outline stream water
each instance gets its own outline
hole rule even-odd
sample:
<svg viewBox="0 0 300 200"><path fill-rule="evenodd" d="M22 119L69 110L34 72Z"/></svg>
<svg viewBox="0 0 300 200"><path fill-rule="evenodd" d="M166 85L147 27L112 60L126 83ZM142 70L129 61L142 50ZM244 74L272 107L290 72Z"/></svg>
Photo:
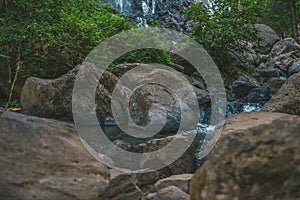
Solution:
<svg viewBox="0 0 300 200"><path fill-rule="evenodd" d="M172 0L174 1L166 0L106 0L111 3L115 9L127 16L135 20L141 26L148 26L148 21L151 19L162 21L165 19L169 19L168 23L175 24L176 29L180 29L181 24L180 18L182 9L188 6L192 3L198 2L202 2L205 6L209 8L213 11L216 5L214 4L212 0ZM214 130L214 126L210 126L210 107L200 107L199 120L198 126L196 131L197 135L195 139L196 154L197 164L200 165L200 157L201 147L204 141L205 142L204 138L209 134L213 134ZM229 98L227 104L227 109L226 118L243 112L255 112L259 111L266 102L250 103L244 100L240 100L232 98ZM144 140L140 140L136 138L128 137L124 134L118 134L118 139L132 144L136 144L141 143L146 141ZM116 125L112 118L108 118L104 124L105 130L114 129ZM160 135L159 134L154 137L158 138L162 137L166 137L166 134Z"/></svg>
<svg viewBox="0 0 300 200"><path fill-rule="evenodd" d="M206 139L213 137L214 133L215 126L209 125L210 117L210 107L200 107L199 122L196 130L188 131L179 134L184 134L183 135L196 132L196 136L194 140L195 154L196 160L198 167L201 163L201 154L203 145L206 141ZM129 144L138 145L136 144L144 143L152 139L161 138L168 136L178 134L176 133L160 134L156 134L155 136L150 138L144 139L135 138L130 136L130 137L125 133L119 132L115 135L109 135L114 131L110 131L117 128L115 121L110 117L105 120L104 129L108 137L112 137L111 140L117 140L125 142ZM256 112L260 111L262 107L266 102L255 103L251 103L245 102L241 100L234 100L227 103L227 117L229 117L240 113L247 112Z"/></svg>

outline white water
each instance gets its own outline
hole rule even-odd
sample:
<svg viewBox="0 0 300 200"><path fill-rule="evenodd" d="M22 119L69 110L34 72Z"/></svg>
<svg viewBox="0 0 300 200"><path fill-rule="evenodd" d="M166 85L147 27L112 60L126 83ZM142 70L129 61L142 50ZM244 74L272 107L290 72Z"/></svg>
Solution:
<svg viewBox="0 0 300 200"><path fill-rule="evenodd" d="M128 16L134 17L137 21L139 26L148 26L147 19L149 17L157 14L157 8L158 4L163 5L167 5L167 2L172 0L142 0L135 2L135 4L133 0L108 0L114 5L116 9ZM253 104L242 102L231 102L228 104L232 104L228 110L227 116L231 116L243 112L256 112L260 110L263 104L259 103L251 103ZM196 131L200 138L198 142L200 143L197 150L196 157L198 157L197 161L199 162L199 155L201 152L201 145L207 141L202 137L209 138L213 137L214 131L215 126L209 125L209 120L204 120L204 122L199 123L197 130L192 131L194 132ZM217 8L213 0L202 0L204 1L199 0L199 2L202 2L204 6L208 8L213 12ZM116 126L113 119L108 119L105 124L107 126ZM210 116L209 112L199 113L199 119L206 119L205 115L206 116ZM181 4L187 0L182 0L179 2L181 6ZM189 134L187 131L181 134ZM286 79L286 77L281 77L282 79ZM134 142L133 140L129 142Z"/></svg>

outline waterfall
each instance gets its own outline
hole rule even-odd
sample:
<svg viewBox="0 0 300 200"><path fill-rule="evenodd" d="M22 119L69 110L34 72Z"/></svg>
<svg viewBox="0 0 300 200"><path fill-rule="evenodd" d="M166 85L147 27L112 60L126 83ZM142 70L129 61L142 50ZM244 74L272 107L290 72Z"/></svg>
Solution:
<svg viewBox="0 0 300 200"><path fill-rule="evenodd" d="M147 3L144 1L142 1L142 5L143 15L145 18L147 14L148 16L149 11L149 7Z"/></svg>
<svg viewBox="0 0 300 200"><path fill-rule="evenodd" d="M181 11L192 3L202 3L206 7L213 13L216 11L217 7L213 0L108 0L114 7L114 8L121 12L125 15L135 20L139 26L148 26L149 19L153 19L157 20L166 28L172 28L181 31L182 28L186 33L189 27L182 21ZM202 151L201 147L204 142L205 144L205 136L213 137L213 133L215 126L210 125L211 109L210 107L205 105L198 110L200 110L199 117L199 121L197 129L197 138L195 139L196 143L196 157L199 165L200 158L198 157ZM238 100L232 97L229 97L227 105L227 111L226 116L232 116L244 112L256 112L260 110L265 102L255 103L250 103L244 100ZM114 129L110 127L117 126L113 120L114 119L107 119L104 127ZM137 140L133 141L127 139L129 138L125 135L120 135L118 139L123 140L128 142L132 142L137 143L141 141ZM281 77L282 79L286 79L286 77ZM184 134L189 134L189 132L185 132ZM166 137L165 133L162 137Z"/></svg>
<svg viewBox="0 0 300 200"><path fill-rule="evenodd" d="M123 12L123 0L119 0L120 12Z"/></svg>
<svg viewBox="0 0 300 200"><path fill-rule="evenodd" d="M152 13L154 16L155 12L155 4L156 6L155 0L152 0Z"/></svg>
<svg viewBox="0 0 300 200"><path fill-rule="evenodd" d="M198 3L202 1L198 0L171 0L173 1L167 0L104 0L107 2L111 3L114 8L125 15L135 20L138 25L143 26L147 26L150 19L152 19L160 22L161 25L167 28L171 28L179 31L188 29L186 28L183 22L183 19L181 15L181 11L186 8L193 3ZM207 2L211 2L213 0L206 0Z"/></svg>

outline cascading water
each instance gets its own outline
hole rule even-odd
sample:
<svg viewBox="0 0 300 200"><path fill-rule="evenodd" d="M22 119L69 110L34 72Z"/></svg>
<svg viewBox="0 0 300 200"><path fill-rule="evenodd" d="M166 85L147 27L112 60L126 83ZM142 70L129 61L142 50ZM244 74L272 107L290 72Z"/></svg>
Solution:
<svg viewBox="0 0 300 200"><path fill-rule="evenodd" d="M135 20L141 26L148 26L149 19L157 20L166 28L171 28L175 29L179 31L186 29L186 25L183 23L181 14L180 13L183 9L187 7L193 3L198 3L202 2L204 6L205 6L211 10L213 13L217 7L213 0L172 0L174 1L166 0L142 0L144 1L136 0L106 0L111 3L115 9L127 16ZM206 142L205 138L209 137L213 137L214 129L215 127L210 125L210 121L211 111L209 106L204 106L200 108L199 118L199 122L197 130L193 130L197 132L196 143L196 153L197 163L200 164L199 154L202 150L201 148L202 144ZM228 99L226 116L228 117L244 112L255 112L259 111L266 102L265 101L250 103L243 99L236 99L233 97L229 97ZM119 134L117 138L126 142L135 143L145 142L144 141L136 140L132 141L132 138L129 138L125 135ZM113 119L109 118L105 123L105 127L112 127L116 125ZM165 137L165 134L161 136L157 134L157 137ZM181 133L182 134L189 134L189 132Z"/></svg>
<svg viewBox="0 0 300 200"><path fill-rule="evenodd" d="M186 28L181 15L181 11L185 8L192 4L192 3L199 2L199 0L151 0L105 0L111 3L114 8L125 15L135 20L138 25L143 26L148 26L149 21L150 19L159 21L161 25L167 28L171 28L180 31L185 30Z"/></svg>

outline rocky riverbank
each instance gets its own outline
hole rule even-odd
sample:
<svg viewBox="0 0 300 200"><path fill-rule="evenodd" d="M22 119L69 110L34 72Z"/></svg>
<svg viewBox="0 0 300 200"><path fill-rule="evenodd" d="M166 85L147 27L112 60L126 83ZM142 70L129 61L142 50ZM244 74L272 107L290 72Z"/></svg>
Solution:
<svg viewBox="0 0 300 200"><path fill-rule="evenodd" d="M113 169L96 159L81 141L73 124L72 103L72 95L74 82L79 69L91 67L89 63L84 63L57 79L49 80L31 77L26 82L22 90L21 99L23 114L0 110L0 198L7 199L104 199L110 200L135 199L167 200L172 199L285 199L297 199L300 195L298 190L300 177L299 143L300 117L299 105L300 93L300 46L292 37L282 40L266 26L259 25L263 41L261 49L243 56L237 60L250 68L256 66L252 74L240 72L240 77L227 87L229 105L227 115L231 116L215 127L215 132L220 133L220 137L210 136L212 140L206 141L201 137L195 137L200 141L213 143L214 149L202 159L198 171L196 163L196 146L191 145L183 155L172 164L160 170L132 172ZM159 103L167 113L166 124L156 137L132 143L132 138L123 137L124 131L113 125L111 104L114 87L125 73L136 67L149 66L144 64L135 63L119 65L110 72L105 72L99 81L95 97L95 113L107 136L115 145L127 151L142 153L154 151L165 146L171 141L185 142L187 133L194 130L184 130L184 134L175 134L181 121L180 104L162 87L153 85L139 89L132 98L130 110L132 119L140 125L147 125L151 117L148 113ZM200 74L191 69L191 65L185 65L177 59L168 67L186 79L195 92L198 103L204 114L201 119L209 118L211 97ZM245 103L259 104L264 112L254 112L238 114L245 109ZM157 68L151 68L146 74L141 73L131 79L134 80L144 76L150 82L154 80L153 74L157 73ZM185 106L185 118L190 119L191 123L195 122L193 110ZM181 90L180 95L185 97L185 91ZM161 156L168 157L168 153ZM123 90L130 91L129 87Z"/></svg>
<svg viewBox="0 0 300 200"><path fill-rule="evenodd" d="M298 187L300 178L299 165L299 140L298 136L300 125L300 117L295 115L262 112L256 113L246 113L229 118L225 122L222 134L214 149L194 175L190 171L192 160L188 160L189 155L193 160L193 153L189 152L172 167L160 171L135 174L110 170L91 156L80 141L73 125L53 120L28 116L7 111L0 111L1 149L0 153L1 197L5 199L122 199L189 199L189 192L192 199L276 199L280 198L289 199L294 199L298 197ZM152 143L152 148L159 143Z"/></svg>

